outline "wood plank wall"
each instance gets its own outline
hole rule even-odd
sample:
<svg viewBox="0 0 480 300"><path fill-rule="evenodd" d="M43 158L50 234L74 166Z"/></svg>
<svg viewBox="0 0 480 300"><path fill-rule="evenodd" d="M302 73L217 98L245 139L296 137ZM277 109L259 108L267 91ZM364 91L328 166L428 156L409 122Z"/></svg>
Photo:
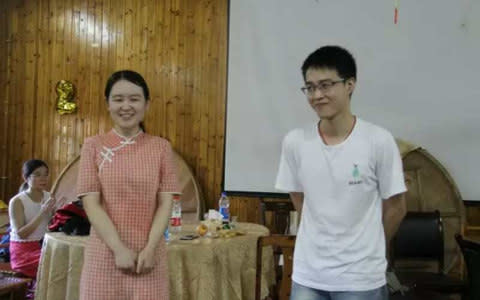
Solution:
<svg viewBox="0 0 480 300"><path fill-rule="evenodd" d="M51 168L51 182L78 153L85 137L109 130L111 126L102 95L106 79L113 71L126 68L137 70L144 75L151 88L152 104L146 120L147 129L150 133L166 137L194 170L207 198L207 207L215 207L221 188L223 157L227 47L227 0L0 0L0 122L0 199L6 200L15 194L21 182L20 168L24 160L34 157L46 160ZM56 97L55 84L60 79L71 80L76 85L79 110L76 114L60 116L55 110ZM232 215L238 215L240 221L258 221L258 198L232 197ZM479 211L472 209L468 216L474 220L480 220Z"/></svg>
<svg viewBox="0 0 480 300"><path fill-rule="evenodd" d="M207 206L212 207L220 193L223 168L223 160L227 43L227 0L38 0L32 1L0 0L0 74L2 109L0 116L0 151L1 198L6 200L15 194L21 182L21 166L24 160L35 157L46 160L51 168L52 182L61 171L79 152L84 138L110 129L111 125L102 94L106 80L113 71L126 68L135 70L143 74L150 86L152 103L145 122L148 132L168 139L194 170L208 200ZM76 114L60 116L55 110L56 97L55 84L62 79L72 80L77 89L76 101L80 107Z"/></svg>

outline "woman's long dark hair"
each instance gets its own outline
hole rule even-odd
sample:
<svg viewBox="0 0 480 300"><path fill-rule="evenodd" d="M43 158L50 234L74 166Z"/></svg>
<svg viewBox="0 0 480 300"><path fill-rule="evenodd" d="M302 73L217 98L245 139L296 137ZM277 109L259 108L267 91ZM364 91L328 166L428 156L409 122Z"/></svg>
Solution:
<svg viewBox="0 0 480 300"><path fill-rule="evenodd" d="M27 180L30 175L37 169L40 167L46 167L48 171L48 166L44 161L36 159L32 159L27 161L23 164L22 171L22 175L25 180L22 184L19 189L19 192L22 192L28 189L28 185Z"/></svg>
<svg viewBox="0 0 480 300"><path fill-rule="evenodd" d="M121 80L125 80L130 82L142 88L145 100L149 101L150 98L148 85L143 77L138 73L134 71L128 70L122 70L115 72L111 75L107 81L104 94L105 94L105 98L107 102L111 92L111 90L114 84ZM139 126L145 133L145 127L144 122L140 122Z"/></svg>

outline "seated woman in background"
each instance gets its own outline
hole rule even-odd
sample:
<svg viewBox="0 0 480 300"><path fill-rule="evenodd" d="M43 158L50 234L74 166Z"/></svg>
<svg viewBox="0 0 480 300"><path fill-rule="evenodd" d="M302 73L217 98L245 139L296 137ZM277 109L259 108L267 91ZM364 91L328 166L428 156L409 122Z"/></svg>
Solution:
<svg viewBox="0 0 480 300"><path fill-rule="evenodd" d="M45 162L38 160L30 160L24 163L22 170L22 174L25 181L20 188L19 193L12 198L9 203L9 215L12 230L10 236L10 254L11 266L13 270L31 278L36 277L41 251L41 244L51 216L55 202L54 200L46 190L48 182L49 170Z"/></svg>

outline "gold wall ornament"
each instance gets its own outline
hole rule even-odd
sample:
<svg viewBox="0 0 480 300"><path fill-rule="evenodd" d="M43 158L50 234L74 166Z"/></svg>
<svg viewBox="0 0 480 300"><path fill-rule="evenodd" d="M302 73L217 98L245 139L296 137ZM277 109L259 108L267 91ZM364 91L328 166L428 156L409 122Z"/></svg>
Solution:
<svg viewBox="0 0 480 300"><path fill-rule="evenodd" d="M56 85L57 101L56 110L60 115L73 113L76 111L77 107L76 103L73 102L76 92L75 85L74 87L73 83L67 80L59 80Z"/></svg>

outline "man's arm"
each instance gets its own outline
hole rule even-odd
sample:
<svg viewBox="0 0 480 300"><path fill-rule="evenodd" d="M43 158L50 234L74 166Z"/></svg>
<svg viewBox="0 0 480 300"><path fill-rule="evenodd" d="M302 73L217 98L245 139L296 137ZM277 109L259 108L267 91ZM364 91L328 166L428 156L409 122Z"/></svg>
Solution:
<svg viewBox="0 0 480 300"><path fill-rule="evenodd" d="M301 218L302 209L303 207L304 193L302 192L290 192L289 194L295 209L298 213L299 219Z"/></svg>
<svg viewBox="0 0 480 300"><path fill-rule="evenodd" d="M389 253L390 247L390 243L393 237L396 233L398 229L401 222L406 214L406 203L405 198L403 193L392 196L388 199L383 201L383 215L382 217L385 234L387 250L387 258Z"/></svg>

